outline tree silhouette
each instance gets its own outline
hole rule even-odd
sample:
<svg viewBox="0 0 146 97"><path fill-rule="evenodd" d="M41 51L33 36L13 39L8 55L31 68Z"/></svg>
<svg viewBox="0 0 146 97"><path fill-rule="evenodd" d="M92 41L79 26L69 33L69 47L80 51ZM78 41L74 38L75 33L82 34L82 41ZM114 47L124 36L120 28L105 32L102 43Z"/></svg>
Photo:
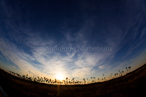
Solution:
<svg viewBox="0 0 146 97"><path fill-rule="evenodd" d="M57 83L56 77L55 79L55 83Z"/></svg>
<svg viewBox="0 0 146 97"><path fill-rule="evenodd" d="M30 77L27 79L30 81L32 81L32 78Z"/></svg>
<svg viewBox="0 0 146 97"><path fill-rule="evenodd" d="M118 74L119 73L115 73L115 78Z"/></svg>
<svg viewBox="0 0 146 97"><path fill-rule="evenodd" d="M103 73L103 79L105 80L106 79Z"/></svg>
<svg viewBox="0 0 146 97"><path fill-rule="evenodd" d="M95 82L95 77L93 77L93 82Z"/></svg>
<svg viewBox="0 0 146 97"><path fill-rule="evenodd" d="M124 72L123 70L121 75L125 73Z"/></svg>
<svg viewBox="0 0 146 97"><path fill-rule="evenodd" d="M76 82L74 78L70 79L67 77L66 76L66 80L62 80L62 82L58 80L55 78L55 80L48 79L47 77L38 77L40 76L33 77L35 76L29 77L28 74L26 74L22 75L22 76L17 73L10 71L9 72L9 73L16 76L17 77L19 77L23 79L36 82L50 83L54 84L52 83L56 83L71 84L85 84L97 82L100 80L100 81L104 81L106 79L105 74L102 75L104 76L100 78L92 77L91 78L91 82L89 77L89 80L88 77L86 81L84 77L82 82L82 80L77 81L79 80L76 80ZM109 79L112 78L122 76L124 75L124 71L118 70L118 73L112 73L109 75ZM127 68L126 66L126 71L130 71L131 67L132 66L128 66Z"/></svg>
<svg viewBox="0 0 146 97"><path fill-rule="evenodd" d="M72 78L73 83L74 85L74 78Z"/></svg>
<svg viewBox="0 0 146 97"><path fill-rule="evenodd" d="M66 79L66 84L68 84L68 76Z"/></svg>
<svg viewBox="0 0 146 97"><path fill-rule="evenodd" d="M131 66L128 67L129 71L131 70Z"/></svg>
<svg viewBox="0 0 146 97"><path fill-rule="evenodd" d="M83 78L84 85L86 83L85 78Z"/></svg>
<svg viewBox="0 0 146 97"><path fill-rule="evenodd" d="M24 76L23 74L22 79L25 79L25 75Z"/></svg>
<svg viewBox="0 0 146 97"><path fill-rule="evenodd" d="M28 79L28 74L26 74L25 78Z"/></svg>
<svg viewBox="0 0 146 97"><path fill-rule="evenodd" d="M91 77L91 84L92 82L92 78L94 77Z"/></svg>
<svg viewBox="0 0 146 97"><path fill-rule="evenodd" d="M37 80L36 76L34 79L34 82L38 81Z"/></svg>
<svg viewBox="0 0 146 97"><path fill-rule="evenodd" d="M127 73L128 71L128 67L126 67Z"/></svg>
<svg viewBox="0 0 146 97"><path fill-rule="evenodd" d="M100 78L97 79L100 80Z"/></svg>
<svg viewBox="0 0 146 97"><path fill-rule="evenodd" d="M87 84L88 82L88 77L87 79Z"/></svg>
<svg viewBox="0 0 146 97"><path fill-rule="evenodd" d="M111 80L113 77L113 75L112 77L113 73L111 73L110 76Z"/></svg>
<svg viewBox="0 0 146 97"><path fill-rule="evenodd" d="M122 71L118 70L119 72L119 76L122 76L121 72Z"/></svg>
<svg viewBox="0 0 146 97"><path fill-rule="evenodd" d="M22 76L16 73L17 76L20 77Z"/></svg>

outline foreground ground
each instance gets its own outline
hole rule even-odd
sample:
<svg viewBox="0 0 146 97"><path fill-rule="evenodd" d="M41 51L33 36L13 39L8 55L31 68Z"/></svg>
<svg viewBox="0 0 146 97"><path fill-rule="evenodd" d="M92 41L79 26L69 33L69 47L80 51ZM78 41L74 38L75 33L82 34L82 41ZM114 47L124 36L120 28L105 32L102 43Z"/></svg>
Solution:
<svg viewBox="0 0 146 97"><path fill-rule="evenodd" d="M88 85L49 85L37 83L32 82L23 80L11 75L7 73L2 70L0 70L0 85L7 94L10 97L50 97L54 96L73 97L88 97L86 96L93 97L97 96L100 97L130 97L134 96L137 97L146 96L146 93L144 92L146 87L146 64L144 65L138 69L122 77L117 78L112 80L100 83L96 83ZM1 97L1 93L0 92L0 97Z"/></svg>

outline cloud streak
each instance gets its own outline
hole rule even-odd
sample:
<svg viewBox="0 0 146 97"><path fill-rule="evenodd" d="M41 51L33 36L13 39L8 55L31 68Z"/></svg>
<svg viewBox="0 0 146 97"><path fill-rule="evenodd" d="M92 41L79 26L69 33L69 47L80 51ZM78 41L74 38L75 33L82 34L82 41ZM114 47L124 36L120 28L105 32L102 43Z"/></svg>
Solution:
<svg viewBox="0 0 146 97"><path fill-rule="evenodd" d="M97 65L97 62L101 60L105 56L100 57L99 55L95 54L91 54L88 52L82 52L79 54L75 51L73 51L65 56L62 56L62 54L58 52L53 52L45 51L45 48L43 48L43 51L38 47L37 46L32 49L32 55L30 55L23 51L18 49L18 47L11 42L7 40L5 40L1 38L1 42L0 42L2 46L0 50L2 53L7 59L8 60L12 62L19 67L20 71L23 73L29 73L30 70L34 75L43 75L48 74L48 76L53 78L56 73L61 72L67 76L79 78L82 77L88 77L93 71L92 72L93 67ZM103 69L103 66L99 66L99 69ZM79 75L78 74L79 72L83 73ZM36 42L39 44L39 41ZM31 41L30 39L29 41ZM46 74L43 74L44 73Z"/></svg>
<svg viewBox="0 0 146 97"><path fill-rule="evenodd" d="M101 6L95 6L96 4L86 2L82 2L81 11L83 14L81 15L82 19L81 18L82 22L73 23L79 17L74 17L73 20L64 19L64 23L60 20L61 23L56 26L51 26L53 24L50 18L44 21L50 21L52 24L41 22L42 18L41 16L37 17L34 11L30 9L29 11L32 16L36 16L37 20L29 18L33 18L29 16L19 10L19 5L15 10L8 7L7 2L2 1L2 9L4 9L3 15L5 19L1 21L6 25L1 27L0 46L0 50L1 54L0 58L4 60L5 59L11 63L10 67L24 74L28 73L32 75L46 76L51 78L55 78L56 73L62 72L66 77L73 77L78 79L82 79L84 77L98 76L106 73L111 72L112 68L115 69L121 66L127 66L122 64L131 63L127 60L133 60L127 57L132 57L132 55L136 55L135 51L139 50L143 51L145 47L144 44L146 40L145 37L145 17L146 19L145 11L145 7L142 0L137 1L136 0L132 1L120 1L114 2L111 8L112 2L108 3L100 2ZM98 51L88 51L90 50L81 51L81 48L73 49L79 47L85 48L90 46L91 47L101 47L103 48L108 47L112 50ZM69 48L68 50L64 50L56 49L54 48L62 48L60 47ZM29 21L37 21L36 24ZM28 18L25 22L22 21ZM40 18L40 23L37 19ZM42 31L42 26L45 28ZM39 9L43 11L45 9ZM66 15L61 17L67 17ZM45 15L43 18L46 18ZM119 6L116 5L119 4Z"/></svg>

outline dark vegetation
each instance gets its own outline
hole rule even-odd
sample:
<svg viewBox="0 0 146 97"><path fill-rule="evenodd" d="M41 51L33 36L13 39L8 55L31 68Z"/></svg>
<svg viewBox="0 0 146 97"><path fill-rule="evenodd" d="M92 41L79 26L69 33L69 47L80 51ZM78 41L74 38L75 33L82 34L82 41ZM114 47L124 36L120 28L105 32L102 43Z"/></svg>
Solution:
<svg viewBox="0 0 146 97"><path fill-rule="evenodd" d="M50 85L31 81L22 79L12 75L0 69L0 85L7 94L8 96L13 97L52 97L56 96L61 97L59 96L66 97L87 97L85 96L94 97L130 97L134 96L138 97L145 96L146 80L146 64L141 67L129 73L124 76L121 76L117 78L109 80L109 81L95 83L83 85Z"/></svg>
<svg viewBox="0 0 146 97"><path fill-rule="evenodd" d="M76 80L73 78L71 79L67 77L66 78L65 80L58 80L55 78L54 80L46 77L32 76L28 76L28 74L24 75L21 75L17 73L10 71L8 72L11 74L22 79L31 81L36 82L49 84L53 84L68 85L74 85L89 84L94 83L101 82L113 79L114 78L120 77L123 76L131 71L131 66L127 67L126 68L126 72L118 70L118 72L113 74L112 72L109 77L110 78L106 78L104 74L103 75L103 76L99 78L100 77L95 78L97 77L91 77L91 79L89 78L83 78L83 80Z"/></svg>

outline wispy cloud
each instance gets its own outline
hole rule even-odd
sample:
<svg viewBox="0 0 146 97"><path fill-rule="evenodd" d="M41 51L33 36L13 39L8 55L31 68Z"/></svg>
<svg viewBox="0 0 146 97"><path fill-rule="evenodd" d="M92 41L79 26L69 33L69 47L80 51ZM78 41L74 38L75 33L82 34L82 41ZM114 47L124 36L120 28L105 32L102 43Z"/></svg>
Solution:
<svg viewBox="0 0 146 97"><path fill-rule="evenodd" d="M117 6L111 7L111 3L105 8L106 3L102 2L103 6L95 6L96 4L89 4L84 1L82 6L83 12L83 21L74 31L73 27L68 27L66 26L65 30L59 31L58 32L64 38L60 38L57 34L59 34L54 32L56 36L52 36L46 32L36 30L31 26L26 23L26 25L24 25L19 22L22 25L16 24L15 20L16 21L21 20L21 16L19 16L20 10L16 13L19 13L16 15L14 14L18 9L16 10L10 9L3 0L2 4L4 11L5 16L8 16L4 23L10 30L8 30L8 34L4 34L0 36L0 51L5 57L9 61L13 63L12 67L19 70L23 74L29 73L32 75L47 76L53 78L55 77L56 73L62 72L66 77L70 77L81 78L85 77L96 76L102 73L110 72L110 69L115 68L119 66L126 66L126 61L129 62L128 58L131 54L135 55L134 50L140 47L145 41L143 42L145 34L145 7L140 5L144 2L140 1L122 1L120 6L118 6L120 12L122 12L121 14L117 13L118 15L113 14ZM73 49L79 46L84 48L89 46L92 47L108 47L112 49L109 51L82 51L78 49ZM94 13L86 17L88 13L87 9L97 11L98 7L103 11L109 10L101 14L100 12ZM66 50L59 50L60 47L71 48ZM125 59L125 63L120 61ZM126 46L130 46L129 47L125 50ZM14 15L14 18L9 18ZM130 6L130 2L133 2ZM7 35L10 38L6 38ZM90 7L89 5L94 5ZM103 9L100 8L104 7ZM111 14L108 13L111 12Z"/></svg>
<svg viewBox="0 0 146 97"><path fill-rule="evenodd" d="M1 46L0 50L4 56L18 66L20 70L23 74L28 73L31 71L32 72L31 74L37 75L37 74L41 76L46 75L53 78L56 74L56 73L61 72L65 75L67 76L80 78L81 77L88 77L93 71L93 67L97 65L98 61L100 61L105 56L100 56L97 54L91 54L88 52L80 52L78 55L77 51L73 51L64 56L59 52L52 51L48 51L47 48L47 46L38 47L39 45L42 41L37 41L36 40L37 44L34 43L35 42L30 40L28 41L33 43L37 46L35 46L31 49L32 53L32 55L28 54L22 50L17 47L18 46L9 41L2 38L1 38L0 42L2 46ZM103 69L103 66L99 66L99 69ZM78 73L80 72L81 74L79 75ZM31 44L30 46L32 46Z"/></svg>
<svg viewBox="0 0 146 97"><path fill-rule="evenodd" d="M18 72L19 70L21 74L26 74L30 73L27 71L33 71L31 72L35 75L39 75L37 76L42 75L40 76L47 75L42 73L42 71L41 73L39 69L34 67L33 65L34 63L32 61L36 60L32 57L34 56L31 56L28 54L18 49L18 47L11 42L7 40L0 38L0 43L1 47L0 50L1 52L7 59L8 60L12 62L19 67ZM4 63L3 65L5 65ZM13 67L15 67L14 65Z"/></svg>

